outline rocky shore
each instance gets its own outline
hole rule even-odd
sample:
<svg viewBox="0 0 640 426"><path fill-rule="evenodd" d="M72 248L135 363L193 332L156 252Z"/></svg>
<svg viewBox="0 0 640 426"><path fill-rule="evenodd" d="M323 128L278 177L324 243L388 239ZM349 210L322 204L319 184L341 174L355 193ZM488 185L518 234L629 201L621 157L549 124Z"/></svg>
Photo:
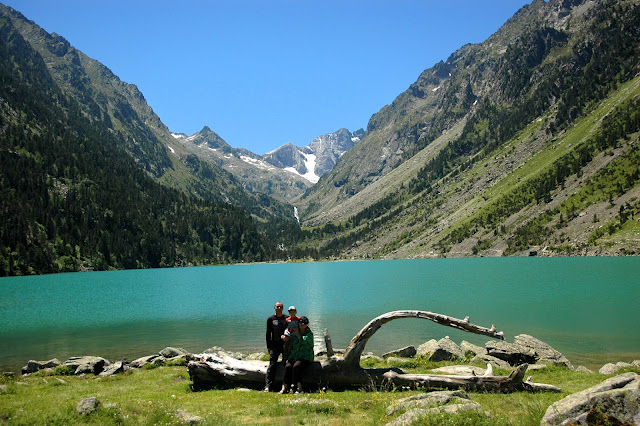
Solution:
<svg viewBox="0 0 640 426"><path fill-rule="evenodd" d="M482 347L463 341L458 345L447 336L439 340L431 340L417 347L409 346L386 353L379 357L370 353L363 356L363 360L373 358L377 361L389 363L408 361L416 357L435 361L451 361L459 364L433 369L433 373L460 375L474 375L481 376L486 373L485 369L471 365L480 362L487 365L487 369L497 368L510 369L524 363L529 364L529 371L558 366L584 373L611 375L622 369L640 369L640 360L604 364L596 373L583 366L574 367L566 357L546 343L526 334L522 334L515 337L513 342L489 341ZM542 420L541 425L578 424L591 424L595 418L632 424L640 424L640 376L633 371L608 378L599 384L588 389L569 395L549 406ZM42 370L51 375L84 375L111 376L133 369L153 368L164 365L177 366L186 365L192 355L186 349L167 347L155 354L144 356L130 362L123 360L113 362L98 356L86 356L72 357L63 362L56 359L41 361L30 360L22 369L22 375L30 375ZM481 410L480 405L472 401L465 391L426 392L424 396L415 396L400 400L401 405L396 404L388 409L394 412L401 406L405 413L395 419L393 424L411 424L413 420L433 410L454 411ZM219 347L212 347L203 352L239 359L260 361L265 353L244 354L228 352ZM100 401L81 401L83 406ZM318 357L326 356L326 352L317 352Z"/></svg>

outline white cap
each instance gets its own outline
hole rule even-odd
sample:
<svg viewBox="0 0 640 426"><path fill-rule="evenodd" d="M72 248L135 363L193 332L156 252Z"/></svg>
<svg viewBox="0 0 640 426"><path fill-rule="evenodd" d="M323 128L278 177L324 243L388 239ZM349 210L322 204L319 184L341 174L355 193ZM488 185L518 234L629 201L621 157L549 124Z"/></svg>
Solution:
<svg viewBox="0 0 640 426"><path fill-rule="evenodd" d="M288 311L293 311L291 310L297 311L296 307L292 305L288 308Z"/></svg>

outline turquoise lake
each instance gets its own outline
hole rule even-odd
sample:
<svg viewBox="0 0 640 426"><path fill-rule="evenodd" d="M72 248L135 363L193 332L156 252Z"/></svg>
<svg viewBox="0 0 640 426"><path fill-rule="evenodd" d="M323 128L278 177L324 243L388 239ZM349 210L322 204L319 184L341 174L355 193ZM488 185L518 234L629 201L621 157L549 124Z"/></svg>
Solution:
<svg viewBox="0 0 640 426"><path fill-rule="evenodd" d="M322 332L328 328L334 348L344 348L368 321L388 311L411 309L430 311L461 318L468 315L475 324L504 331L507 342L519 334L530 334L550 344L577 365L598 368L605 362L640 360L640 257L601 258L479 258L243 265L78 273L0 279L0 371L18 371L29 360L66 359L71 356L96 355L112 360L132 359L155 353L167 346L181 347L195 353L214 346L241 352L265 351L265 319L272 314L274 301L297 306L299 314L309 316L317 347L324 347ZM366 350L378 354L409 345L417 346L428 340L449 336L459 344L463 339L482 346L489 338L459 331L422 319L399 319L386 324L369 341Z"/></svg>

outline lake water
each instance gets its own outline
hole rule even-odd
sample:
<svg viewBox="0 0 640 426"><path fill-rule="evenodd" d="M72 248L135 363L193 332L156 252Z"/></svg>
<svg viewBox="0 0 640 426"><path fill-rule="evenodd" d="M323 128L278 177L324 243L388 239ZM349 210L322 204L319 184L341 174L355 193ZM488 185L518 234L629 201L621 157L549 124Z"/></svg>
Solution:
<svg viewBox="0 0 640 426"><path fill-rule="evenodd" d="M62 361L71 356L96 355L112 360L132 359L155 353L167 346L182 347L192 352L200 352L212 346L219 346L232 351L264 351L265 319L272 314L274 301L297 306L299 314L309 316L318 346L324 347L322 336L324 329L329 329L334 347L342 349L369 320L388 311L409 309L424 310L462 318L468 315L474 324L489 327L494 323L510 342L518 334L530 334L548 343L566 355L574 364L597 368L606 362L640 360L640 257L586 258L479 258L245 265L79 273L0 279L0 371L18 371L29 359L44 360L56 357ZM483 345L489 338L459 331L422 319L396 319L381 328L369 341L366 350L379 354L394 349L448 336L458 343L464 340Z"/></svg>

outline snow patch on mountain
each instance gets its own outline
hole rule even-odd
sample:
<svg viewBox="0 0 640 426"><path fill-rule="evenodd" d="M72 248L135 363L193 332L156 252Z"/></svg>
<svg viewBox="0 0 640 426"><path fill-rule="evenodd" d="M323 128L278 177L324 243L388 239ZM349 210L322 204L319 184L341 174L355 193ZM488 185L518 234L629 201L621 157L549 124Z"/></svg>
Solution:
<svg viewBox="0 0 640 426"><path fill-rule="evenodd" d="M309 154L301 152L304 158L305 166L308 172L304 174L299 173L294 167L288 167L284 168L284 170L298 175L311 182L315 184L319 181L320 178L321 177L315 174L316 162L316 154Z"/></svg>
<svg viewBox="0 0 640 426"><path fill-rule="evenodd" d="M242 155L241 154L240 159L246 163L256 167L268 170L272 170L276 168L275 167L259 159L254 158L247 156Z"/></svg>

